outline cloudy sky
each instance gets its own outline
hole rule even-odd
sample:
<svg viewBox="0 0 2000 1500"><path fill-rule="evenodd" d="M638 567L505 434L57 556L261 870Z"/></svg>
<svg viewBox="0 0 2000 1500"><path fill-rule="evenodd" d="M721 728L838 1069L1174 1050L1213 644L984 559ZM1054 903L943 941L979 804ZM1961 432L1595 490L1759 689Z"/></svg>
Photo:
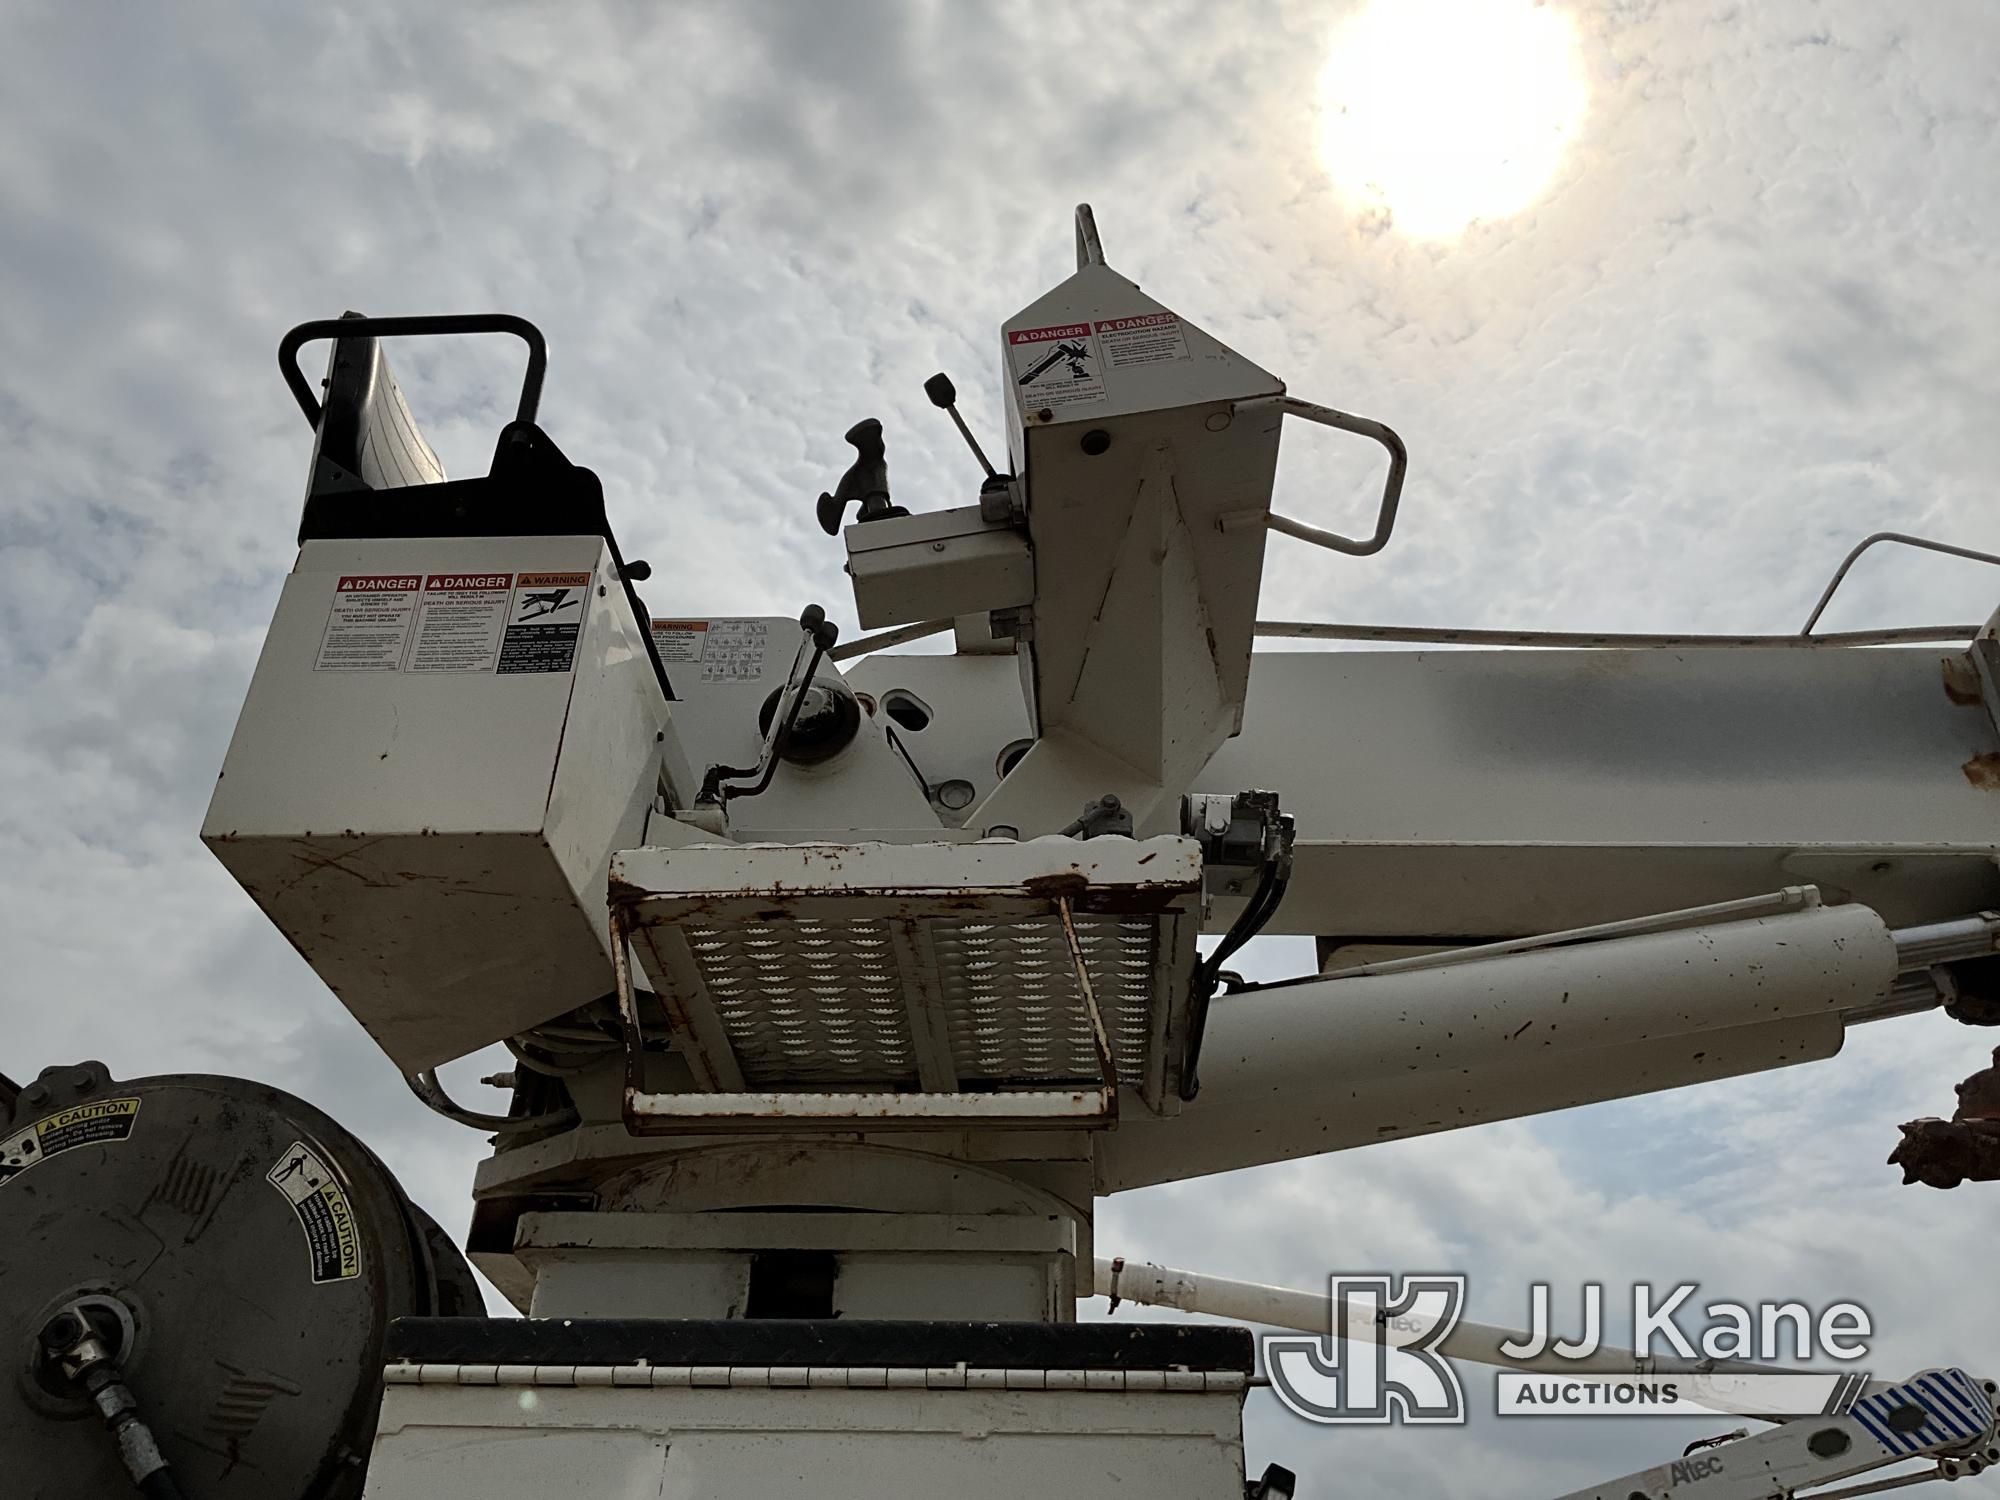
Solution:
<svg viewBox="0 0 2000 1500"><path fill-rule="evenodd" d="M967 501L971 468L920 383L948 368L981 432L998 432L995 326L1069 270L1071 204L1093 201L1111 264L1313 398L1394 422L1414 455L1395 545L1365 562L1275 544L1264 616L1554 628L1793 630L1846 546L1883 527L2000 549L1991 478L2000 462L2000 203L1993 195L2000 15L1981 0L1550 3L1569 62L1497 48L1474 0L1416 28L1353 21L1350 4L810 4L485 6L106 7L15 0L0 61L0 694L0 1069L16 1077L92 1055L122 1074L233 1071L299 1091L362 1132L446 1224L459 1227L478 1138L429 1117L195 837L291 548L310 437L273 367L279 333L308 316L504 308L536 319L554 351L541 420L570 455L600 472L627 552L654 560L651 603L672 615L782 613L819 598L850 622L837 551L811 523L811 499L847 461L839 433L864 414L885 420L899 497L924 508ZM1900 1189L1881 1161L1899 1120L1943 1110L1983 1040L1930 1016L1859 1033L1841 1060L1786 1074L1143 1193L1104 1206L1104 1247L1230 1274L1315 1285L1335 1266L1464 1266L1479 1318L1518 1321L1527 1280L1700 1280L1717 1296L1864 1300L1878 1315L1877 1368L2000 1363L1985 1197ZM1252 1398L1252 1471L1275 1459L1307 1473L1310 1493L1544 1496L1679 1453L1680 1427L1484 1422L1446 1434L1319 1433ZM411 402L454 473L479 472L513 399L513 346L399 350ZM1962 561L1879 555L1862 565L1829 626L1982 620L2000 577ZM1376 110L1418 101L1446 177L1407 184L1407 155L1327 162L1319 79L1343 35ZM1285 459L1284 508L1351 529L1365 522L1366 459L1308 439ZM1453 153L1518 140L1523 119L1545 127L1517 203ZM1311 961L1292 944L1259 957L1271 972Z"/></svg>

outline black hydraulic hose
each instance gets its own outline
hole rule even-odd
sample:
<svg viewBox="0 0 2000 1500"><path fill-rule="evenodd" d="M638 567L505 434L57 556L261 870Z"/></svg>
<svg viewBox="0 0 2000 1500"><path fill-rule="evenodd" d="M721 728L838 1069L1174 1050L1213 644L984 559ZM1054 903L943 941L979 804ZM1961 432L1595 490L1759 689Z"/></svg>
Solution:
<svg viewBox="0 0 2000 1500"><path fill-rule="evenodd" d="M113 1349L79 1304L72 1303L57 1312L39 1332L42 1358L73 1387L86 1395L100 1416L105 1431L116 1443L122 1465L136 1490L157 1500L186 1500L142 1415L136 1396L125 1383Z"/></svg>
<svg viewBox="0 0 2000 1500"><path fill-rule="evenodd" d="M1291 876L1288 853L1269 862L1262 880L1246 906L1206 960L1197 966L1190 987L1187 1046L1179 1094L1184 1101L1193 1101L1199 1090L1198 1064L1211 1000L1219 983L1222 965L1268 923L1280 906Z"/></svg>

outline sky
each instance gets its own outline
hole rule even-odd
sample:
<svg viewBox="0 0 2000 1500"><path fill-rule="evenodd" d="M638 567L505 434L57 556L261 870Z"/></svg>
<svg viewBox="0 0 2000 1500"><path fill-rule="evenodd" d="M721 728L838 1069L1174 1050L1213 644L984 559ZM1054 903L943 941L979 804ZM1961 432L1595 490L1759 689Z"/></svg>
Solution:
<svg viewBox="0 0 2000 1500"><path fill-rule="evenodd" d="M1272 544L1261 616L1570 630L1796 630L1843 551L1879 528L2000 550L1990 482L2000 459L2000 202L1990 190L2000 123L2000 15L1984 3L1553 3L1573 76L1482 93L1507 58L1480 24L1429 24L1338 74L1476 146L1537 122L1562 136L1520 198L1453 227L1450 197L1386 198L1369 184L1408 165L1326 158L1322 72L1358 36L1353 5L891 3L494 6L117 7L15 0L0 61L0 696L0 1072L101 1057L120 1076L186 1071L246 1074L301 1093L361 1133L454 1231L481 1139L431 1116L195 838L292 546L311 437L273 367L279 334L315 316L507 309L539 322L553 351L541 422L569 455L599 472L626 554L651 559L656 613L789 614L811 598L852 627L838 550L812 525L812 501L849 460L839 434L862 415L884 420L898 498L923 509L970 502L974 471L920 385L948 369L976 431L998 440L997 325L1071 269L1071 205L1093 202L1109 263L1306 396L1393 423L1413 455L1395 542L1370 560ZM1337 1267L1467 1268L1476 1318L1519 1322L1528 1281L1700 1281L1716 1295L1862 1301L1877 1314L1876 1367L2000 1366L1984 1197L1903 1189L1882 1162L1899 1120L1948 1111L1951 1084L1985 1060L1984 1039L1934 1015L1860 1031L1840 1059L1800 1070L1137 1193L1101 1205L1104 1250L1310 1288ZM1459 1431L1320 1431L1251 1397L1251 1471L1282 1461L1307 1477L1300 1493L1549 1495L1679 1454L1680 1424L1479 1420ZM514 398L515 346L414 343L394 356L417 417L454 474L480 473ZM2000 578L1971 562L1883 552L1862 563L1824 623L1831 628L1984 620ZM1369 455L1315 434L1286 448L1278 508L1350 531L1369 521ZM1271 975L1311 965L1298 941L1255 956Z"/></svg>

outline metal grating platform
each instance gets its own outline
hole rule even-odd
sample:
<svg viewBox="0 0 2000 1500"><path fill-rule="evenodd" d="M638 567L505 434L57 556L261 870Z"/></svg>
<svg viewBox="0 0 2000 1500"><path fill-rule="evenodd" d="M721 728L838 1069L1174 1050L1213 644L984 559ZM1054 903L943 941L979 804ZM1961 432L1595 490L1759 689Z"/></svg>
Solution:
<svg viewBox="0 0 2000 1500"><path fill-rule="evenodd" d="M728 1119L777 1125L814 1121L932 1124L945 1120L1110 1124L1123 1087L1157 1112L1175 1095L1185 1059L1187 982L1194 963L1200 882L1200 850L1191 840L1100 838L916 845L717 845L623 851L612 860L612 908L621 959L629 943L669 1013L673 1044L690 1065L699 1094L647 1094L635 1066L627 1096L627 1121L637 1131ZM629 967L620 985L634 1058L643 1044Z"/></svg>

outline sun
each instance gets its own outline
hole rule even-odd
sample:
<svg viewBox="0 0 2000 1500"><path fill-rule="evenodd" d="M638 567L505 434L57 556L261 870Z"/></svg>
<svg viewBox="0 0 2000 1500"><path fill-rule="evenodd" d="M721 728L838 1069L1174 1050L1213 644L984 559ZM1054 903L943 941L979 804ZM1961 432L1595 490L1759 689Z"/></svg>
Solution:
<svg viewBox="0 0 2000 1500"><path fill-rule="evenodd" d="M1576 29L1570 17L1556 6L1529 0L1372 0L1337 32L1321 81L1322 151L1327 170L1343 194L1360 210L1382 214L1398 232L1420 239L1448 239L1476 222L1506 219L1533 204L1549 186L1583 121L1589 94Z"/></svg>

